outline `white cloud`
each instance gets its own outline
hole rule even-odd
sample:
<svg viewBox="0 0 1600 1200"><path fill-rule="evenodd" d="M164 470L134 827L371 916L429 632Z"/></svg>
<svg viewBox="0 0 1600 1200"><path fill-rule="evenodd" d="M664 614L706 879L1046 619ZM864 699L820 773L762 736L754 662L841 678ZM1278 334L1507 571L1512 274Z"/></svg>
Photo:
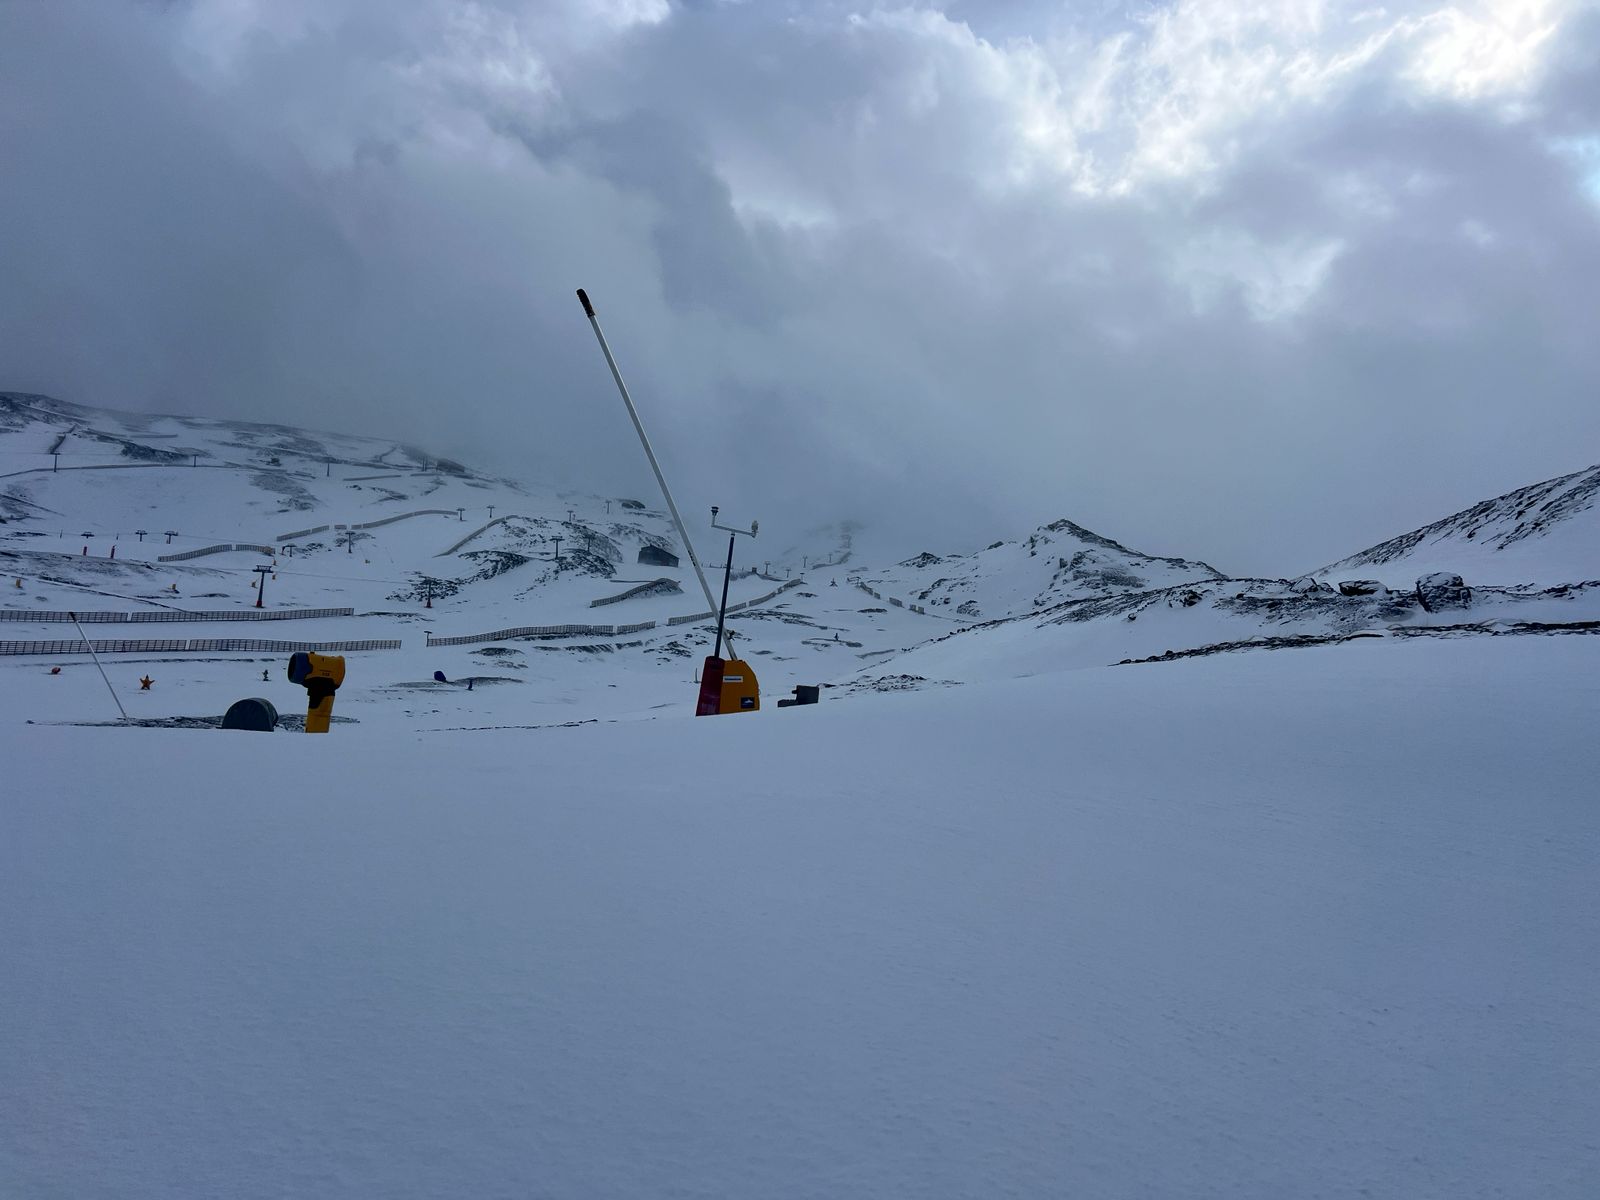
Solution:
<svg viewBox="0 0 1600 1200"><path fill-rule="evenodd" d="M1465 100L1512 96L1526 89L1538 75L1548 43L1578 7L1563 0L1482 0L1475 4L1440 8L1403 23L1413 47L1405 75L1426 91Z"/></svg>
<svg viewBox="0 0 1600 1200"><path fill-rule="evenodd" d="M933 8L876 9L850 17L852 27L892 35L914 46L919 68L885 82L913 118L953 101L980 102L1006 115L992 131L993 177L1016 185L1049 173L1086 194L1125 194L1176 180L1202 184L1236 157L1253 130L1336 101L1342 91L1374 76L1401 81L1420 94L1464 100L1515 99L1536 81L1548 42L1577 9L1569 0L1496 0L1464 6L1376 9L1320 0L1177 0L1106 33L1069 32L1039 41L1022 37L995 44ZM872 113L884 110L884 97L872 97Z"/></svg>

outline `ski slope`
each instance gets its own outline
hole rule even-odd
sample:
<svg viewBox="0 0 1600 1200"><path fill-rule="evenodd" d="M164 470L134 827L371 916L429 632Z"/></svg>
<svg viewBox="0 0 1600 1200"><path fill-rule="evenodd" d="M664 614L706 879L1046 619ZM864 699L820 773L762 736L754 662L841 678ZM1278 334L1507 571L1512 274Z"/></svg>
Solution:
<svg viewBox="0 0 1600 1200"><path fill-rule="evenodd" d="M73 628L43 618L54 613L254 609L258 566L268 566L264 610L350 608L351 616L254 625L189 623L92 628L92 638L205 640L220 636L321 643L399 641L398 651L352 652L350 682L336 712L358 720L523 724L648 712L663 704L693 705L698 664L712 649L715 621L674 528L660 507L634 497L601 497L491 477L392 442L233 422L120 413L5 392L0 398L0 463L16 469L0 478L0 607L10 619L32 610L42 619L0 622L0 640L31 645L76 637ZM862 613L872 602L824 566L808 584L793 566L751 576L762 542L743 546L729 594L736 645L757 667L771 701L929 637L937 622L899 610ZM113 654L108 668L131 713L150 718L215 716L243 696L265 695L287 713L305 698L282 679L285 652L177 654L151 651ZM0 678L27 691L43 719L92 720L117 713L86 654L0 656ZM572 626L628 630L444 645L435 642L507 630ZM637 561L650 546L679 555L678 567ZM219 545L248 547L179 558ZM152 692L136 690L146 674L157 680ZM664 580L667 585L641 594L638 585ZM722 554L704 564L715 579Z"/></svg>
<svg viewBox="0 0 1600 1200"><path fill-rule="evenodd" d="M424 733L371 720L321 737L21 725L29 699L0 691L8 773L0 824L0 1194L20 1196L806 1196L1385 1197L1594 1196L1600 1119L1600 906L1595 905L1600 638L1388 642L1068 672L893 695L857 695L747 719L622 721L548 730Z"/></svg>

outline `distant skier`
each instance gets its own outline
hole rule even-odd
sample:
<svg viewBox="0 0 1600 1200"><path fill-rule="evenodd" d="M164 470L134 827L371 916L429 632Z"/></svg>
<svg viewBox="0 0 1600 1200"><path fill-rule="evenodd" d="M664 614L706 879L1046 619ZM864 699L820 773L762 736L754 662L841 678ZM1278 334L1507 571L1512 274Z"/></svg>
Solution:
<svg viewBox="0 0 1600 1200"><path fill-rule="evenodd" d="M261 678L263 682L269 681L269 673L267 669L263 669Z"/></svg>
<svg viewBox="0 0 1600 1200"><path fill-rule="evenodd" d="M151 690L154 680L146 674L140 681L140 691L146 691Z"/></svg>

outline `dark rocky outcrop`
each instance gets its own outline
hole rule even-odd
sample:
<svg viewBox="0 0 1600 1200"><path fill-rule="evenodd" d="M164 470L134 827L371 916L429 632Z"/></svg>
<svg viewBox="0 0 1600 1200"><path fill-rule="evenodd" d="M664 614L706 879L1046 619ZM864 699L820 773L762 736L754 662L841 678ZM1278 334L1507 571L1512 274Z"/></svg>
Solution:
<svg viewBox="0 0 1600 1200"><path fill-rule="evenodd" d="M1437 572L1422 577L1417 581L1415 593L1418 601L1426 611L1431 613L1444 610L1469 608L1471 601L1471 590L1464 582L1461 576L1444 572Z"/></svg>

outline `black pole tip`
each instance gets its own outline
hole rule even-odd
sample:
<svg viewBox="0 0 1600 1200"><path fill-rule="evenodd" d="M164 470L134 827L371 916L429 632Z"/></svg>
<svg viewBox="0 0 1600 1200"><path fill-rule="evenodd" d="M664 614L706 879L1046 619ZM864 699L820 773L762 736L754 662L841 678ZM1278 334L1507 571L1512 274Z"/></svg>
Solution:
<svg viewBox="0 0 1600 1200"><path fill-rule="evenodd" d="M591 319L595 317L595 311L584 289L579 288L576 293L586 315Z"/></svg>

